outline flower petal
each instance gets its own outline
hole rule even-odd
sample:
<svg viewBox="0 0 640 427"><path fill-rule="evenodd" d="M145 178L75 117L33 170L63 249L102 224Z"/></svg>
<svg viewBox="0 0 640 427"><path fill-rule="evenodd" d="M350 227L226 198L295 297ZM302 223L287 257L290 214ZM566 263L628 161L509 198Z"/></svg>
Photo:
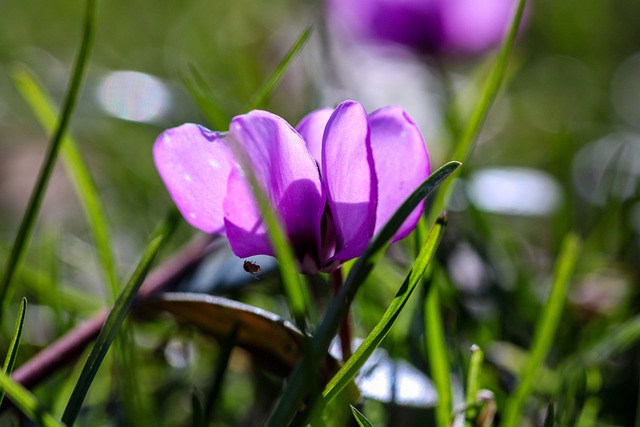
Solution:
<svg viewBox="0 0 640 427"><path fill-rule="evenodd" d="M389 106L375 111L369 115L369 122L371 130L371 144L378 183L378 201L376 218L375 233L379 231L411 193L430 175L429 157L424 140L418 128L409 116L398 106ZM416 225L423 208L422 202L403 223L394 238L395 242L411 232Z"/></svg>
<svg viewBox="0 0 640 427"><path fill-rule="evenodd" d="M368 243L374 230L377 199L377 187L369 138L369 128L365 110L359 103L352 101L345 101L336 108L327 125L324 134L322 172L336 233L336 250L335 259L344 261L360 255Z"/></svg>
<svg viewBox="0 0 640 427"><path fill-rule="evenodd" d="M169 129L163 133L156 139L153 149L154 160L158 171L175 203L187 222L205 232L224 234L223 201L226 192L227 182L233 162L232 153L219 134L195 124L185 124L180 127Z"/></svg>
<svg viewBox="0 0 640 427"><path fill-rule="evenodd" d="M235 117L232 121L228 137L238 150L236 154L237 159L245 159L241 167L251 169L282 220L286 231L300 261L309 255L317 261L321 243L320 226L326 200L316 163L310 155L301 136L282 118L264 111L253 111L245 115ZM230 244L238 256L247 256L259 254L272 254L269 246L269 253L264 244L264 230L260 213L246 180L242 175L242 170L238 169L238 173L232 173L224 206L225 223Z"/></svg>
<svg viewBox="0 0 640 427"><path fill-rule="evenodd" d="M328 108L324 108L313 112L307 115L301 120L296 129L303 138L309 151L319 166L320 170L322 170L322 152L323 134L330 117L334 110Z"/></svg>

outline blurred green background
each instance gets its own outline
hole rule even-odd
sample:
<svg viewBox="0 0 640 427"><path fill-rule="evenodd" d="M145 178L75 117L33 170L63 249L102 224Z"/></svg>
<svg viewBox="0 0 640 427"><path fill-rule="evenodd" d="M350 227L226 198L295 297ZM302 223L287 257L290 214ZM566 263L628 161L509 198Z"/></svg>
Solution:
<svg viewBox="0 0 640 427"><path fill-rule="evenodd" d="M532 329L550 285L551 270L563 235L573 229L584 238L584 245L563 320L547 363L555 380L539 387L540 408L553 397L567 426L575 423L589 398L596 400L598 425L640 425L639 396L640 360L636 334L602 363L567 380L555 369L608 337L612 328L638 316L640 259L640 1L539 1L529 3L529 14L512 57L506 81L463 174L450 210L450 224L438 259L447 269L444 317L454 368L463 373L471 343L478 343L488 354L484 386L494 391L499 404L513 386L513 351L529 347ZM495 52L475 57L412 58L408 55L357 50L338 39L324 21L322 3L311 1L120 1L99 2L95 47L84 88L71 126L106 204L121 272L129 271L155 225L163 218L171 202L153 166L150 147L161 130L189 121L213 127L184 83L193 68L205 78L213 98L229 117L243 113L251 98L306 26L314 25L313 36L286 75L266 108L294 123L311 110L351 98L363 102L368 111L392 103L400 104L416 119L426 138L434 169L446 162L460 127L475 102ZM0 252L4 257L13 241L48 140L11 80L12 67L19 62L31 69L57 102L61 101L79 40L83 2L0 1ZM25 266L41 276L19 277L32 303L20 362L106 302L106 286L102 283L84 217L62 168L57 168L50 186ZM165 426L185 423L190 384L206 384L218 347L192 330L183 331L167 321L137 330L147 377ZM217 425L257 425L279 382L249 364L245 354L236 353ZM405 250L395 248L360 294L354 316L362 337L377 321L408 268ZM417 302L384 344L391 355L427 371L421 340L420 308ZM287 312L277 284L270 277L232 292L232 296L283 314ZM387 425L419 425L410 419L430 420L432 410L390 405L381 407L370 401L371 418ZM94 297L95 305L78 305L72 310L33 289L44 277ZM54 406L62 374L42 389L45 402ZM96 404L85 420L88 425L112 412L107 404ZM166 361L172 347L195 353L176 365ZM184 224L171 244L174 249L195 233ZM111 402L108 387L94 394L92 402ZM5 331L12 331L14 316L5 316ZM323 283L317 283L320 299L328 295ZM109 416L109 423L126 425L126 421ZM596 370L600 383L589 383ZM174 402L164 409L159 402Z"/></svg>

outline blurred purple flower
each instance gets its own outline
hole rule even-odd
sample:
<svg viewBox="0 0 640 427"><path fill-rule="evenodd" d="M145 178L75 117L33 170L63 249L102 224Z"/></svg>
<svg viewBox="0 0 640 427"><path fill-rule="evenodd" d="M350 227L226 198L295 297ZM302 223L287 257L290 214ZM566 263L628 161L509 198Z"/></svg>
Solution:
<svg viewBox="0 0 640 427"><path fill-rule="evenodd" d="M400 45L421 53L432 53L449 52L465 54L473 54L480 53L496 45L503 39L517 4L517 0L326 0L329 19L336 29L347 33L355 38L372 42Z"/></svg>
<svg viewBox="0 0 640 427"><path fill-rule="evenodd" d="M423 139L416 125L401 108L390 105L367 115L361 104L346 100L334 110L322 109L307 115L294 130L284 119L270 113L258 110L233 118L228 133L212 132L199 125L187 124L167 130L159 136L154 145L154 158L157 169L179 210L190 224L208 233L226 235L233 251L239 258L261 254L273 255L263 220L243 168L250 167L281 219L303 272L330 271L342 262L360 256L373 235L384 225L399 206L430 174L428 153ZM393 240L404 238L415 226L422 210L422 204L409 216Z"/></svg>

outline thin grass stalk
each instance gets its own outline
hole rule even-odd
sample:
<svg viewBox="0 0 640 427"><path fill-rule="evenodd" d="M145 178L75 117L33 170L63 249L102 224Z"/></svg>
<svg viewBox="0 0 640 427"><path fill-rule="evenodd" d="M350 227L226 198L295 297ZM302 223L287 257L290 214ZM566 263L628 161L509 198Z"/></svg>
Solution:
<svg viewBox="0 0 640 427"><path fill-rule="evenodd" d="M57 128L52 137L42 166L22 220L15 240L8 258L0 284L0 324L11 296L12 279L24 255L27 246L31 238L36 221L41 207L45 192L53 170L63 138L69 124L78 99L83 79L89 59L95 34L96 0L87 0L83 28L82 39L71 77L70 84L63 103L61 115Z"/></svg>

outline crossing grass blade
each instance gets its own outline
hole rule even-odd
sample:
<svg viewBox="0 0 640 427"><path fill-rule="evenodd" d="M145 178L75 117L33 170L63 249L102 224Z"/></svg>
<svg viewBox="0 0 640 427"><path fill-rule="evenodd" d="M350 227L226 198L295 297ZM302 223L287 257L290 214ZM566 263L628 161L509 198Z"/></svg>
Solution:
<svg viewBox="0 0 640 427"><path fill-rule="evenodd" d="M446 223L446 216L441 216L433 227L420 252L414 264L412 269L379 322L355 352L326 386L323 392L323 405L329 404L357 374L360 369L386 336L419 283L434 255L445 229Z"/></svg>
<svg viewBox="0 0 640 427"><path fill-rule="evenodd" d="M59 421L38 401L36 397L32 394L24 387L15 381L8 375L4 372L0 370L0 387L7 395L20 411L36 424L45 427L64 427L64 424Z"/></svg>
<svg viewBox="0 0 640 427"><path fill-rule="evenodd" d="M66 133L62 141L61 154L72 183L75 188L79 201L85 212L96 245L98 257L107 283L114 301L118 293L118 283L117 274L105 207L100 199L98 190L86 164L73 137ZM57 112L53 102L33 75L28 69L20 65L15 65L12 74L15 85L36 116L38 120L47 133L52 133L55 127Z"/></svg>
<svg viewBox="0 0 640 427"><path fill-rule="evenodd" d="M26 298L23 298L21 304L16 325L14 334L9 346L3 367L3 372L10 376L15 364L20 343L26 312L27 302ZM4 390L0 394L0 406L4 398Z"/></svg>
<svg viewBox="0 0 640 427"><path fill-rule="evenodd" d="M213 90L204 77L194 64L189 63L180 71L179 76L184 86L206 118L214 128L220 130L227 129L230 121L231 117L225 110L215 97Z"/></svg>
<svg viewBox="0 0 640 427"><path fill-rule="evenodd" d="M32 268L28 265L23 265L18 273L16 277L26 291L37 295L41 300L46 301L55 300L58 308L69 313L86 313L95 312L102 308L103 304L95 299L96 298L88 293L63 284L58 283L49 275L41 271Z"/></svg>
<svg viewBox="0 0 640 427"><path fill-rule="evenodd" d="M295 367L286 386L283 390L265 426L272 427L286 425L294 415L303 399L307 396L315 382L313 380L317 375L318 367L328 350L331 340L335 336L339 326L346 314L359 288L371 271L384 250L404 221L420 202L424 199L460 166L460 162L449 162L436 171L424 182L412 194L393 215L389 221L373 239L362 255L355 263L342 287L327 310L318 327L316 333L312 339L311 346L302 359ZM313 407L312 402L308 402L309 406ZM314 400L318 396L311 396Z"/></svg>
<svg viewBox="0 0 640 427"><path fill-rule="evenodd" d="M575 234L569 233L563 241L556 265L550 296L537 323L531 346L530 355L519 379L519 383L515 391L506 402L503 420L501 425L505 427L513 427L518 426L525 400L531 392L536 377L542 364L551 347L556 331L558 327L572 277L578 257L580 246L580 240Z"/></svg>
<svg viewBox="0 0 640 427"><path fill-rule="evenodd" d="M248 159L248 155L239 148L240 144L233 144L236 148L235 153L243 167L251 186L254 195L265 223L268 236L279 264L280 275L290 311L296 325L306 337L306 319L309 319L303 283L298 272L298 267L293 249L290 244L281 220L269 200L265 191L259 183Z"/></svg>
<svg viewBox="0 0 640 427"><path fill-rule="evenodd" d="M519 0L518 5L509 29L509 33L501 45L490 73L482 89L482 93L458 142L451 158L457 161L464 162L468 159L472 151L474 143L485 121L489 111L498 93L508 65L508 60L513 49L518 29L524 10L526 0ZM454 188L455 179L459 175L459 170L451 179L440 188L435 198L430 215L431 223L435 220L436 215L445 210Z"/></svg>
<svg viewBox="0 0 640 427"><path fill-rule="evenodd" d="M285 73L306 44L312 33L312 27L310 26L303 31L269 77L259 89L253 97L247 108L248 111L255 109L263 108L268 102L271 96L277 87Z"/></svg>
<svg viewBox="0 0 640 427"><path fill-rule="evenodd" d="M106 209L100 198L98 189L80 152L77 144L71 135L67 134L63 139L61 150L61 155L68 173L86 217L95 243L99 262L111 297L111 301L115 301L119 292L118 276L106 213ZM13 79L20 93L32 110L46 132L52 133L55 127L57 112L53 102L36 79L25 67L18 65L13 68ZM120 370L126 373L122 378L123 385L122 391L128 404L128 413L140 412L139 398L135 396L138 388L135 374L136 370L130 365L132 358L129 332L126 323L117 343L118 356L116 360ZM149 418L145 416L136 417L140 423Z"/></svg>
<svg viewBox="0 0 640 427"><path fill-rule="evenodd" d="M60 118L55 131L52 136L44 162L39 172L34 189L31 195L6 264L0 283L0 324L11 293L12 280L15 273L18 268L31 237L47 186L53 170L62 142L76 105L79 96L81 85L89 59L94 38L95 30L96 0L87 0L86 8L83 25L83 31L81 43L70 80L70 84L65 97Z"/></svg>
<svg viewBox="0 0 640 427"><path fill-rule="evenodd" d="M62 421L69 426L74 423L91 384L111 344L115 338L133 302L137 292L162 244L174 229L178 216L172 213L160 229L157 237L153 238L147 246L135 270L120 294L106 320L104 325L97 338L82 371L63 414Z"/></svg>
<svg viewBox="0 0 640 427"><path fill-rule="evenodd" d="M355 418L360 427L373 427L373 425L361 412L357 410L354 406L350 405L353 415Z"/></svg>
<svg viewBox="0 0 640 427"><path fill-rule="evenodd" d="M448 427L451 423L452 401L451 390L450 369L445 336L441 318L440 301L439 290L437 284L437 275L440 271L435 271L435 277L430 277L427 284L429 284L424 302L425 322L425 336L426 352L434 385L438 394L438 399L435 409L436 425L440 427ZM436 285L431 284L430 282L436 280Z"/></svg>

